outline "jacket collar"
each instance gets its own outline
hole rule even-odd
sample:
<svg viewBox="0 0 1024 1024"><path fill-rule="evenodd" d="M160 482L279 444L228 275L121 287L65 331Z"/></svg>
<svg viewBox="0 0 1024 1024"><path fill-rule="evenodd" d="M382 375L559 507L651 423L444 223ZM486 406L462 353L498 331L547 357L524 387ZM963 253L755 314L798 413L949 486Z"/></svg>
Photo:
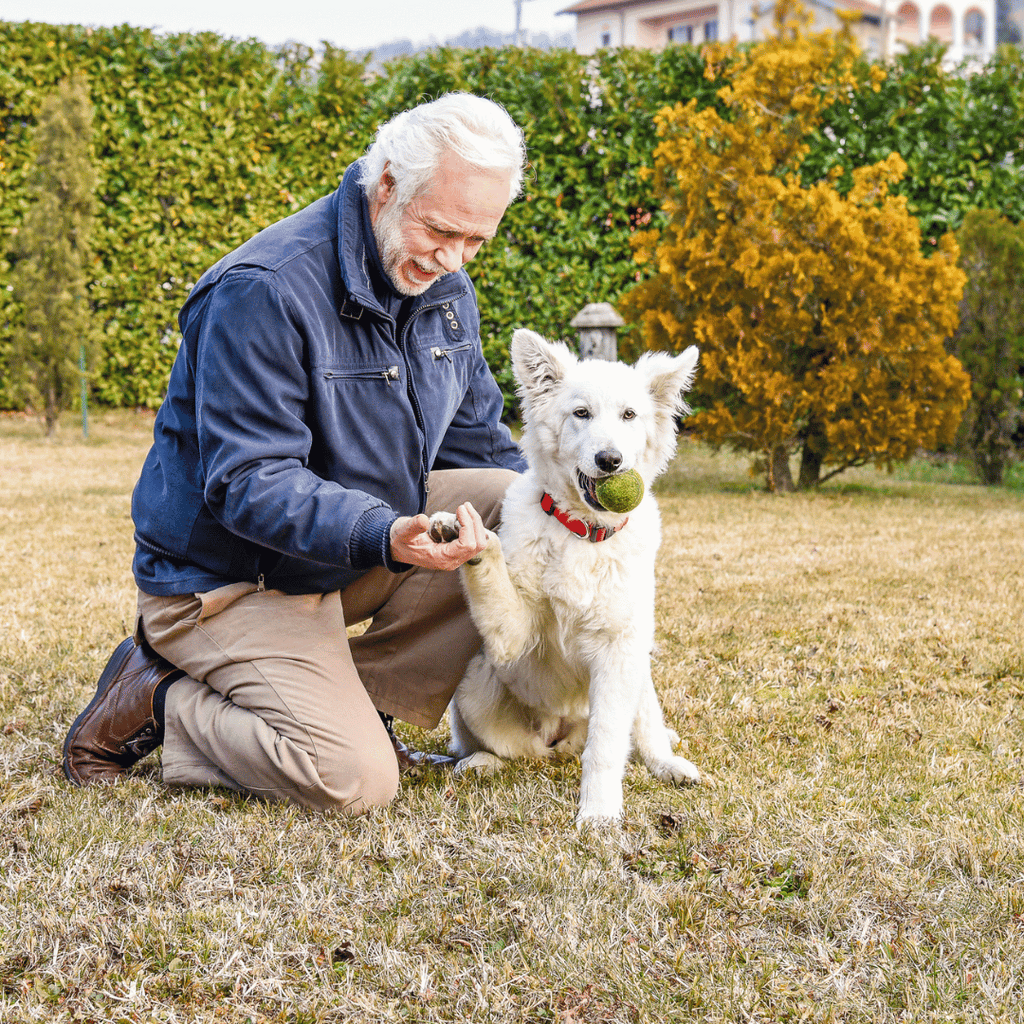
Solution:
<svg viewBox="0 0 1024 1024"><path fill-rule="evenodd" d="M337 219L337 255L342 278L349 295L341 314L354 319L361 311L352 308L352 302L385 316L390 315L388 308L398 299L405 298L397 293L383 275L370 219L367 198L358 180L361 163L360 159L349 166L334 196ZM414 301L413 310L428 304L433 305L460 297L469 291L470 285L465 270L460 270L441 278Z"/></svg>
<svg viewBox="0 0 1024 1024"><path fill-rule="evenodd" d="M628 522L628 517L615 527L601 527L596 524L576 518L558 508L550 494L544 491L540 502L542 510L547 514L553 517L575 535L592 542L600 542L605 541L625 527Z"/></svg>

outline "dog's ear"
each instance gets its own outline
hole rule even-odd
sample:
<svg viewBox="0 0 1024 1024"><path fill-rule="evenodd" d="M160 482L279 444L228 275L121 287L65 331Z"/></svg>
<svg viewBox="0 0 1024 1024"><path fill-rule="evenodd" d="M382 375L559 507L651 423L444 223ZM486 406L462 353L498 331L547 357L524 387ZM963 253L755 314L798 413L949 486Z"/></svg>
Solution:
<svg viewBox="0 0 1024 1024"><path fill-rule="evenodd" d="M535 332L520 328L513 333L511 348L511 358L514 375L525 396L538 396L550 390L562 380L570 367L578 360L562 342L551 343Z"/></svg>
<svg viewBox="0 0 1024 1024"><path fill-rule="evenodd" d="M674 416L691 412L683 397L683 393L692 386L699 354L697 347L692 345L675 357L666 353L649 353L642 356L636 367L647 376L648 387L656 405L662 410Z"/></svg>

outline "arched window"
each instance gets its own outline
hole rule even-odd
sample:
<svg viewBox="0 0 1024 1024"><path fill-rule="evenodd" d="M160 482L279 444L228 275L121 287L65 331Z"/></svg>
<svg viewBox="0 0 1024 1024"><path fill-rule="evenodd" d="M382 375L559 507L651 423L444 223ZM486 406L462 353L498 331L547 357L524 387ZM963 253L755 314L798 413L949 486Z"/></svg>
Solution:
<svg viewBox="0 0 1024 1024"><path fill-rule="evenodd" d="M953 15L951 9L943 3L933 8L929 21L928 35L942 43L953 43Z"/></svg>
<svg viewBox="0 0 1024 1024"><path fill-rule="evenodd" d="M898 7L896 12L895 39L908 45L915 45L921 41L920 20L920 10L916 4L908 0Z"/></svg>
<svg viewBox="0 0 1024 1024"><path fill-rule="evenodd" d="M977 8L971 8L965 13L963 26L964 44L966 50L983 50L985 30L985 14Z"/></svg>

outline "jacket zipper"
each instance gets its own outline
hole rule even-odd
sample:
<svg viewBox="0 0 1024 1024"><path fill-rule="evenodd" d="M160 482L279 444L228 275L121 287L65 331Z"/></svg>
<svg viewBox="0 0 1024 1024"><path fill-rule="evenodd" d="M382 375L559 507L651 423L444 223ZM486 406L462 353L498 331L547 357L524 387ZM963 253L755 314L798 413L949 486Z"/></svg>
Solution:
<svg viewBox="0 0 1024 1024"><path fill-rule="evenodd" d="M470 349L470 344L466 344L447 348L442 348L438 346L432 347L430 351L435 360L446 359L452 363L452 354Z"/></svg>
<svg viewBox="0 0 1024 1024"><path fill-rule="evenodd" d="M323 377L327 380L374 380L383 379L390 386L392 382L400 379L400 370L397 364L377 370L365 370L349 372L323 371Z"/></svg>
<svg viewBox="0 0 1024 1024"><path fill-rule="evenodd" d="M408 318L399 338L399 346L405 362L407 373L407 390L414 413L415 419L423 440L421 447L420 469L421 473L421 491L424 496L424 501L429 492L428 482L429 468L427 464L426 431L420 403L415 389L412 370L408 356L406 343L409 330L414 319L423 309L413 312Z"/></svg>
<svg viewBox="0 0 1024 1024"><path fill-rule="evenodd" d="M416 308L408 318L400 335L397 331L397 320L385 312L384 316L396 326L396 339L406 367L407 375L407 389L416 422L424 442L421 448L420 470L421 474L421 490L425 499L429 492L428 481L429 469L427 464L426 433L420 404L415 389L412 371L407 352L406 341L409 330L415 318L427 310L443 308L444 303L437 302ZM389 367L387 372L397 371L398 367ZM444 350L440 350L442 354L439 358L444 358ZM389 379L400 379L396 376Z"/></svg>

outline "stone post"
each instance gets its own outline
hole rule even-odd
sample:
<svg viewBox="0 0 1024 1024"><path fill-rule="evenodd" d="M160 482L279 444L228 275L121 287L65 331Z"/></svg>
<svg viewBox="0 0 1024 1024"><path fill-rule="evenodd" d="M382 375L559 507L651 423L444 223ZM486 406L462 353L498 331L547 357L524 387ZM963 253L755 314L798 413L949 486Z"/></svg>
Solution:
<svg viewBox="0 0 1024 1024"><path fill-rule="evenodd" d="M587 304L570 322L570 326L577 329L579 337L579 353L581 358L599 358L611 361L617 360L617 328L623 325L624 321L608 302Z"/></svg>

